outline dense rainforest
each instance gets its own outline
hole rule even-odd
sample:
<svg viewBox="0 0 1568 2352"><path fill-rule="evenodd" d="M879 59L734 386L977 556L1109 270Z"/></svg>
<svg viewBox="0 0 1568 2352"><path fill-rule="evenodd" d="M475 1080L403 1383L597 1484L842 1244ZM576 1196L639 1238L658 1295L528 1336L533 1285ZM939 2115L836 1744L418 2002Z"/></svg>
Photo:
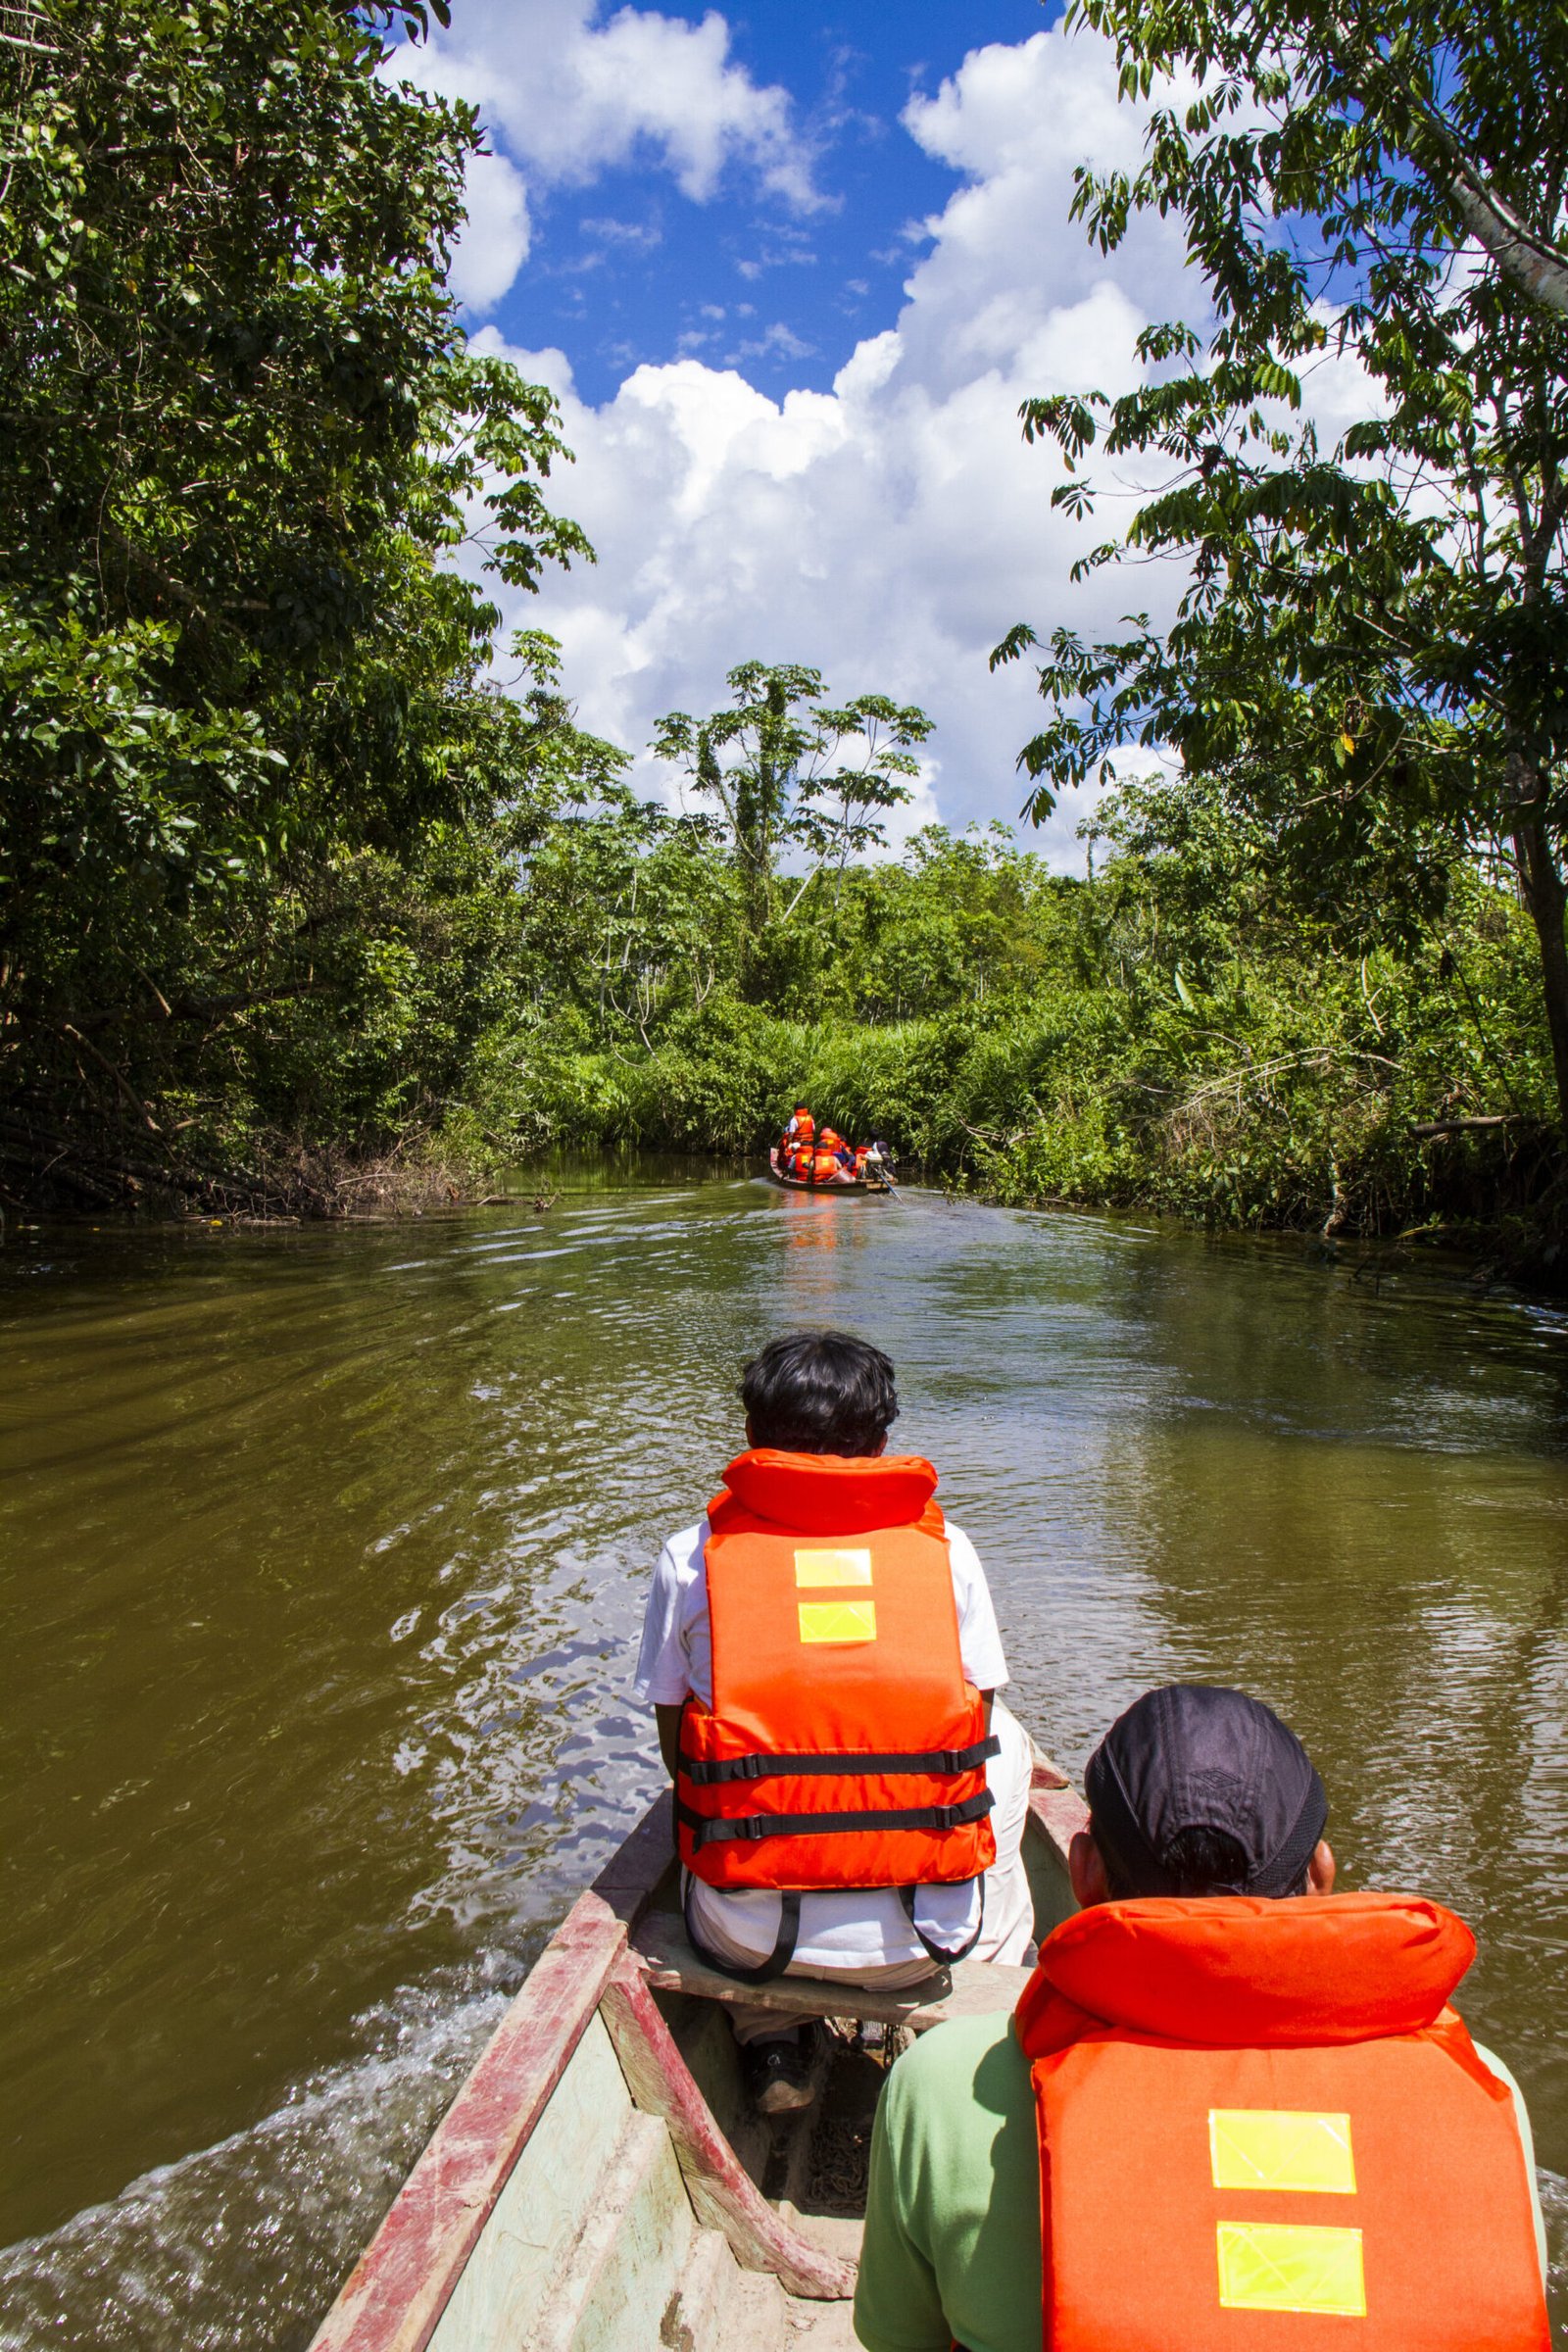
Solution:
<svg viewBox="0 0 1568 2352"><path fill-rule="evenodd" d="M0 1209L309 1214L483 1188L493 1170L559 1145L756 1152L802 1092L846 1131L882 1136L936 1176L1012 1200L1154 1206L1223 1223L1460 1239L1544 1274L1567 1228L1568 983L1562 841L1568 807L1568 295L1560 177L1568 34L1551 6L1517 8L1481 56L1462 11L1367 9L1349 28L1312 0L1258 0L1249 9L1102 0L1082 11L1121 51L1129 99L1187 70L1217 94L1159 117L1141 182L1082 183L1080 213L1108 251L1142 204L1183 215L1218 325L1151 328L1138 395L1031 402L1023 429L1064 453L1063 502L1093 510L1093 453L1155 452L1166 485L1091 564L1167 555L1191 581L1174 626L1086 645L1067 610L1012 631L996 660L1045 644L1046 727L993 790L1000 818L1088 782L1084 877L1054 873L1004 825L885 844L932 725L922 709L739 645L723 710L666 715L653 748L684 774L681 809L636 796L630 755L579 727L554 642L525 630L503 647L483 572L526 588L552 564L588 562L550 395L466 347L445 276L478 127L470 110L401 86L386 58L447 9L301 0L44 0L0 8ZM1303 418L1302 380L1337 348L1374 379L1366 418L1331 450Z"/></svg>

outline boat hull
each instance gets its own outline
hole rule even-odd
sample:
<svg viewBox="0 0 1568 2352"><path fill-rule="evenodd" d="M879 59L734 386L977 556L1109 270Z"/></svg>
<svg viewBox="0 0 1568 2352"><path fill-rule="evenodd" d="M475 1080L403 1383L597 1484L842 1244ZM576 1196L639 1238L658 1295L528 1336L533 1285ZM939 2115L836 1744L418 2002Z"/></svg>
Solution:
<svg viewBox="0 0 1568 2352"><path fill-rule="evenodd" d="M750 2111L725 2012L737 2000L778 2008L781 2020L853 2017L903 2035L959 2014L1011 2009L1027 1972L966 1961L903 1993L877 1993L799 1977L744 1987L705 1967L683 1936L667 1795L653 1808L552 1937L321 2327L311 2352L642 2352L658 2341L704 2352L854 2352L850 2313L860 2218L815 2185L817 2110L771 2120ZM1065 1852L1085 1809L1058 1771L1037 1763L1024 1851L1041 1936L1072 1910ZM867 2132L883 2066L860 2034L836 2025L826 2036L834 2117L859 2113Z"/></svg>
<svg viewBox="0 0 1568 2352"><path fill-rule="evenodd" d="M778 1152L774 1148L769 1154L769 1175L781 1188L818 1196L849 1194L863 1196L873 1192L889 1191L894 1188L887 1184L870 1185L862 1179L842 1173L821 1181L802 1179L787 1172L781 1165Z"/></svg>

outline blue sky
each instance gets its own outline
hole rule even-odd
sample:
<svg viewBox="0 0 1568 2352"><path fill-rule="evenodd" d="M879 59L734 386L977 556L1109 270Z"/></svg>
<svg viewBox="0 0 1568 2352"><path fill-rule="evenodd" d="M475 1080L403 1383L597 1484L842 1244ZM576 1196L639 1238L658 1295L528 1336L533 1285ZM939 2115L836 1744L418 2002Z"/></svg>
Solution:
<svg viewBox="0 0 1568 2352"><path fill-rule="evenodd" d="M756 82L788 91L821 202L803 209L760 187L744 162L730 165L713 199L699 204L680 191L649 143L629 164L604 170L586 186L559 186L532 198L533 246L508 295L488 314L511 341L558 343L571 359L580 391L596 402L610 397L634 366L697 353L713 365L733 364L766 389L826 388L858 339L894 322L922 221L953 194L955 172L919 148L899 121L911 96L932 93L981 42L1021 42L1061 15L1034 0L995 0L965 8L935 0L824 11L776 1L727 17L731 57ZM697 24L709 9L666 5L661 13Z"/></svg>
<svg viewBox="0 0 1568 2352"><path fill-rule="evenodd" d="M1094 34L1064 35L1058 7L1007 0L962 9L917 0L902 8L605 6L601 0L454 0L454 25L393 69L477 105L494 151L469 170L469 220L452 270L475 341L553 388L577 464L552 481L552 496L588 530L599 563L547 578L537 599L502 598L510 620L556 633L581 720L633 752L643 788L676 798L678 779L646 752L662 713L718 708L727 669L748 659L814 664L835 700L873 690L924 706L936 723L909 823L1011 821L1025 794L1015 762L1041 712L1028 668L989 673L989 651L1016 620L1095 634L1132 606L1169 607L1175 583L1102 573L1075 587L1072 564L1140 493L1137 468L1121 466L1100 522L1085 526L1052 510L1053 455L1020 443L1018 403L1046 389L1124 389L1137 377L1137 333L1191 292L1174 225L1142 221L1108 262L1068 218L1079 167L1137 169L1147 124L1119 99L1114 57ZM1032 839L1057 865L1081 865L1080 800Z"/></svg>

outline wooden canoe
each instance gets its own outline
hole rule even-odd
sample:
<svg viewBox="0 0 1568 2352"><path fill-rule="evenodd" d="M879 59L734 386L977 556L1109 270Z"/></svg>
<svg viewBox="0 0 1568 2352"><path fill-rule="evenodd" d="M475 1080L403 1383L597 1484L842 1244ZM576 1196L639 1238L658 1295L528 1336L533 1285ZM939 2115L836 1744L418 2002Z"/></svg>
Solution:
<svg viewBox="0 0 1568 2352"><path fill-rule="evenodd" d="M965 1961L902 1994L875 1993L797 1977L743 1987L702 1964L681 1928L667 1796L655 1805L554 1935L320 2327L313 2352L855 2352L850 2309L863 2210L863 2149L888 2044L956 2015L1012 2009L1026 1970ZM784 2118L758 2118L746 2103L724 2006L737 2000L776 2007L782 2019L830 2018L813 2106ZM1082 1801L1054 1765L1036 1761L1024 1851L1040 1936L1072 1911L1065 1849L1086 1816Z"/></svg>
<svg viewBox="0 0 1568 2352"><path fill-rule="evenodd" d="M819 1182L803 1179L788 1172L782 1166L778 1151L775 1147L769 1153L769 1175L782 1188L819 1195L890 1193L897 1189L883 1171L872 1181L842 1172Z"/></svg>

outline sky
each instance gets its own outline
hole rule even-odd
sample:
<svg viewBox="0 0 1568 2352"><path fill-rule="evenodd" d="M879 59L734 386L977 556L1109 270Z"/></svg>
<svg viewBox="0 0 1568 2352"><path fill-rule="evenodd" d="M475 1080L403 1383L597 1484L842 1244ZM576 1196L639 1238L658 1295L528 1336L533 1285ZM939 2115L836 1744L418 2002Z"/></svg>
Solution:
<svg viewBox="0 0 1568 2352"><path fill-rule="evenodd" d="M553 476L553 501L587 529L599 562L549 576L538 597L505 596L507 622L554 632L580 721L637 753L639 787L672 797L677 780L645 753L661 713L717 708L728 668L748 657L818 666L835 701L872 690L923 705L936 723L914 802L897 827L1014 820L1025 793L1015 758L1043 714L1027 665L990 675L988 651L1015 620L1093 633L1135 606L1167 612L1179 584L1165 575L1104 573L1074 587L1072 562L1128 514L1153 476L1122 465L1093 525L1051 512L1059 460L1021 441L1016 411L1029 393L1133 383L1139 328L1195 299L1175 227L1143 220L1108 262L1068 219L1076 166L1137 168L1145 119L1117 101L1114 61L1094 35L1063 36L1058 10L1023 0L830 7L771 0L749 9L597 7L594 0L454 0L452 27L387 70L478 105L492 152L469 169L469 219L452 271L476 347L505 354L557 393L576 464ZM1028 841L1063 868L1081 865L1079 795Z"/></svg>

